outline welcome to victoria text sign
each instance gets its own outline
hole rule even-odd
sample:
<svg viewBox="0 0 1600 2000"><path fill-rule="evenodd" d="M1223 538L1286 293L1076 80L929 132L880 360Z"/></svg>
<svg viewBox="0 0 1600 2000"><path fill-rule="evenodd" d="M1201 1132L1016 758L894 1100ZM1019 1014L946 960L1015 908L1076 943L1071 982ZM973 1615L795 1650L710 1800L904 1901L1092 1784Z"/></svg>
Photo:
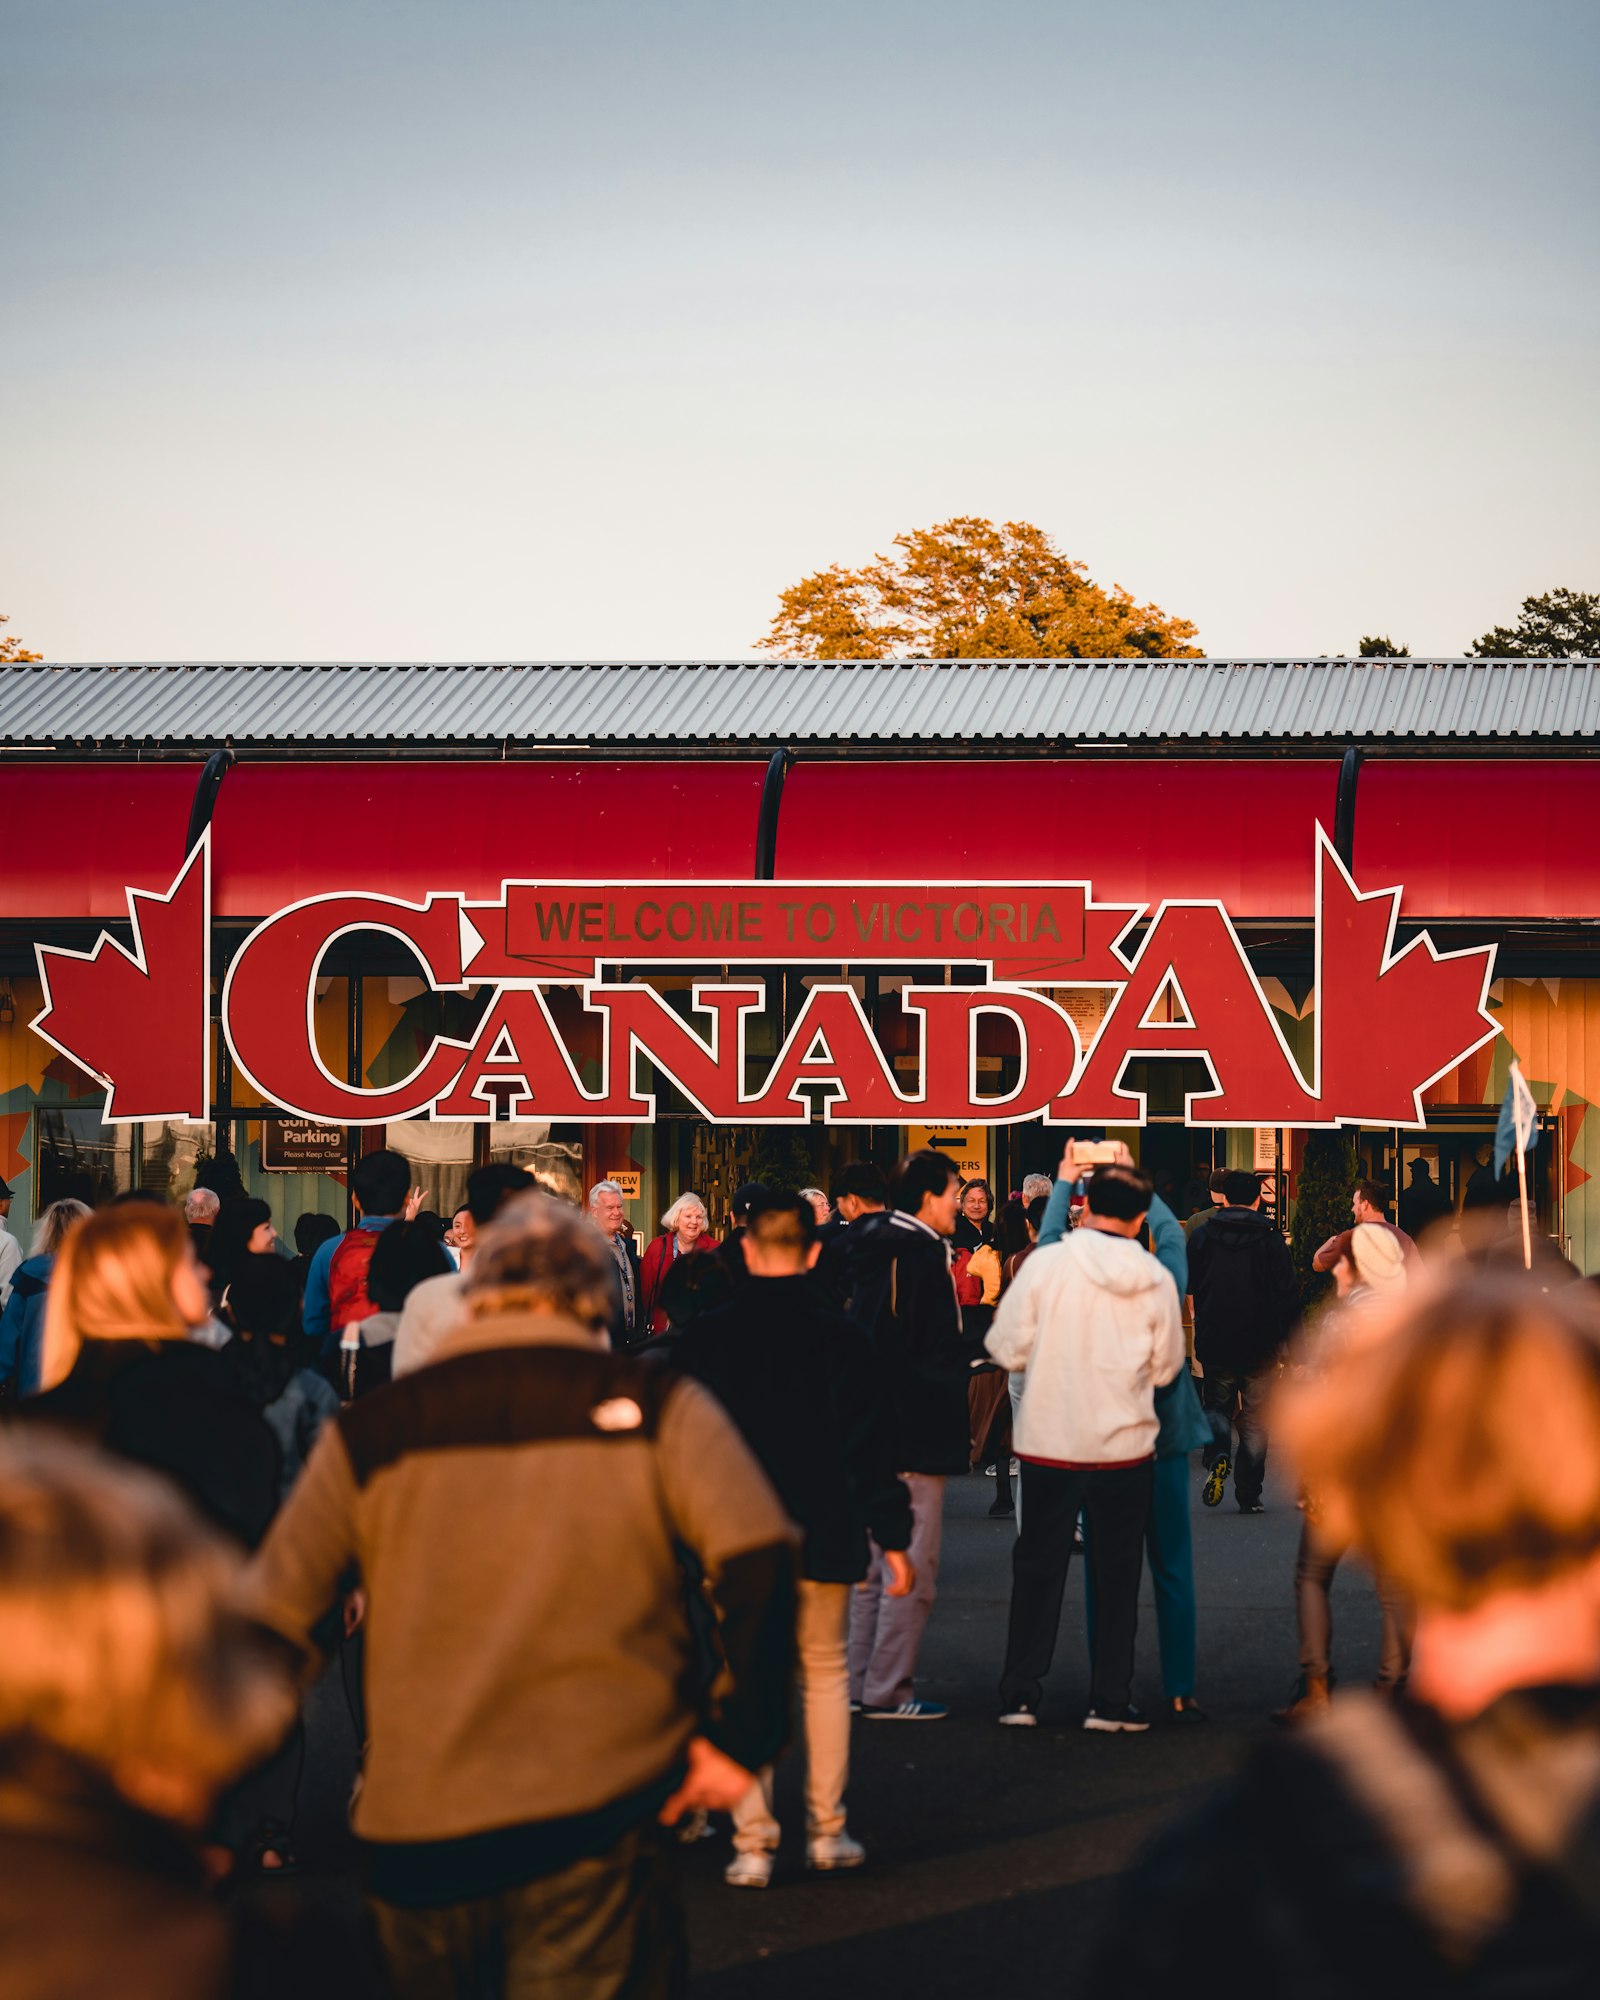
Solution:
<svg viewBox="0 0 1600 2000"><path fill-rule="evenodd" d="M1315 1047L1309 1075L1294 1058L1222 904L1201 900L1127 906L1095 902L1090 883L507 883L489 903L441 889L418 904L352 889L301 900L259 922L234 953L221 988L221 1028L238 1069L268 1102L299 1118L360 1126L409 1117L488 1120L499 1103L515 1119L633 1122L653 1117L646 1062L716 1123L805 1123L818 1095L828 1123L1142 1123L1145 1099L1122 1080L1131 1061L1182 1056L1206 1063L1210 1086L1185 1100L1189 1122L1222 1125L1422 1124L1422 1091L1499 1032L1486 1007L1494 948L1439 953L1425 933L1395 952L1400 888L1361 893L1318 827L1315 854ZM106 1088L108 1121L210 1116L210 835L204 837L166 893L129 889L133 950L103 934L91 952L36 948L47 1001L32 1027ZM328 1070L317 1050L312 1013L319 969L335 942L354 932L383 932L408 947L427 985L441 993L489 989L482 1021L469 1041L436 1035L404 1082L379 1088L350 1085ZM778 1053L752 1087L747 1064L752 1022L766 1006L761 969L866 964L943 967L953 962L979 968L981 985L907 984L898 996L917 1043L914 1088L897 1077L848 981L813 983ZM544 997L556 985L576 987L599 1033L599 1086L586 1089ZM988 1015L1008 1020L1020 1055L1017 1081L1001 1095L979 1094L978 1025ZM718 969L692 985L688 1019L645 982L600 976L627 967ZM1102 1024L1086 1047L1071 1016L1045 989L1101 988L1107 1001Z"/></svg>

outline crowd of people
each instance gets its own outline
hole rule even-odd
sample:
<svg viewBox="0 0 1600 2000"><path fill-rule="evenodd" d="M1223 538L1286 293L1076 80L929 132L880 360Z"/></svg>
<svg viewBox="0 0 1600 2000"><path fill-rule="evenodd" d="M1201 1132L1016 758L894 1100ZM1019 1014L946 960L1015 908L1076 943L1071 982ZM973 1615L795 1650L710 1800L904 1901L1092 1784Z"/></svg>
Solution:
<svg viewBox="0 0 1600 2000"><path fill-rule="evenodd" d="M597 1182L580 1212L503 1162L476 1169L454 1217L433 1215L399 1154L373 1151L351 1173L352 1226L302 1216L289 1255L266 1203L195 1191L184 1212L149 1194L48 1207L27 1256L9 1259L0 1329L0 1991L202 2000L230 1993L676 1995L686 1977L677 1847L726 1821L728 1887L766 1890L783 1840L773 1773L793 1733L804 1759L804 1865L826 1875L868 1860L847 1808L853 1726L944 1721L917 1672L936 1602L948 1480L991 1473L995 1514L1013 1518L1009 1618L995 1636L995 1722L1034 1729L1079 1675L1053 1676L1070 1564L1083 1555L1089 1630L1083 1729L1112 1737L1204 1724L1190 1504L1266 1510L1269 1438L1287 1446L1293 1478L1269 1489L1302 1511L1293 1577L1300 1675L1268 1741L1198 1830L1179 1828L1130 1874L1094 1990L1169 1992L1219 1909L1264 1992L1353 1994L1380 1961L1416 1992L1583 1992L1600 1960L1600 1301L1556 1261L1511 1265L1506 1232L1413 1199L1421 1243L1388 1219L1382 1187L1356 1183L1349 1222L1313 1258L1331 1289L1313 1313L1255 1174L1219 1171L1204 1206L1182 1223L1123 1148L1067 1144L1059 1177L1032 1176L1003 1203L937 1151L841 1168L829 1189L738 1188L721 1237L701 1196L681 1191L640 1253L617 1182ZM361 1751L350 1810L363 1861L366 1918L309 1900L265 1905L252 1889L292 1875L307 1690L337 1660ZM1343 1560L1368 1566L1384 1621L1370 1688L1334 1690L1330 1582ZM1134 1642L1147 1563L1158 1631L1160 1706L1136 1701Z"/></svg>

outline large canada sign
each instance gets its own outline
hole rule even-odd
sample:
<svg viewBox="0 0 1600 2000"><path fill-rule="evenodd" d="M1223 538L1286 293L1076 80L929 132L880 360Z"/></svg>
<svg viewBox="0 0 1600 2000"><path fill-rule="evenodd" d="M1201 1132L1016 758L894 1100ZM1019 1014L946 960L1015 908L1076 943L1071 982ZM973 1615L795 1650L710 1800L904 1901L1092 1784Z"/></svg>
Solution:
<svg viewBox="0 0 1600 2000"><path fill-rule="evenodd" d="M1396 952L1399 888L1360 893L1319 827L1316 842L1314 1050L1308 1075L1293 1056L1226 911L1217 901L1164 901L1154 908L1096 903L1089 883L1006 884L507 881L492 903L441 890L417 904L353 890L301 900L258 923L232 955L221 990L221 1024L237 1068L267 1101L300 1118L361 1126L423 1114L457 1121L509 1116L554 1121L641 1121L655 1115L646 1062L716 1123L805 1123L819 1095L828 1123L1142 1123L1145 1097L1123 1080L1129 1063L1158 1056L1200 1059L1210 1082L1185 1101L1189 1122L1222 1125L1422 1124L1422 1091L1498 1032L1486 1008L1493 947L1439 953L1425 932ZM90 953L38 946L46 1003L32 1027L105 1086L109 1121L210 1116L210 855L207 835L165 894L129 890L132 950L103 934ZM435 1036L403 1083L351 1086L318 1053L312 1012L320 968L334 943L354 932L383 932L409 949L426 984L441 993L488 989L485 1008L470 1041ZM982 984L908 983L898 995L915 1049L914 1077L900 1080L848 980L816 978L775 1058L752 1078L751 1030L767 999L758 971L783 965L830 969L847 965L978 967ZM576 987L600 1053L585 1084L546 999L551 986ZM1000 1016L1017 1058L1015 1082L1000 1095L979 1092L978 1030ZM728 976L695 981L685 1015L644 980L601 977L628 968L722 968ZM1087 1045L1052 989L1103 988L1104 1020Z"/></svg>

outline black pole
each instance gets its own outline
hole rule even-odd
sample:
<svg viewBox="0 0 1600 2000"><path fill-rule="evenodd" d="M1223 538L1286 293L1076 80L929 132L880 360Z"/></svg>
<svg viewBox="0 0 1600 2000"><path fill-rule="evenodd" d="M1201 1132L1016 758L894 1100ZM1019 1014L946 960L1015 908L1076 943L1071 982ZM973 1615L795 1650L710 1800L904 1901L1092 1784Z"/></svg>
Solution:
<svg viewBox="0 0 1600 2000"><path fill-rule="evenodd" d="M364 1028L363 989L359 954L352 943L347 976L347 1080L352 1088L359 1088L363 1082L362 1067ZM362 1128L350 1125L347 1129L347 1175L351 1183L361 1157ZM347 1227L355 1227L353 1188L347 1184Z"/></svg>
<svg viewBox="0 0 1600 2000"><path fill-rule="evenodd" d="M1336 797L1334 836L1335 850L1346 869L1353 869L1353 851L1358 781L1364 754L1360 748L1353 745L1346 748L1342 758Z"/></svg>
<svg viewBox="0 0 1600 2000"><path fill-rule="evenodd" d="M219 1165L223 1155L227 1155L232 1174L229 1191L217 1190L226 1199L243 1193L242 1179L234 1156L233 1103L233 1073L231 1052L222 1020L220 990L227 973L226 948L215 960L215 975L218 981L218 994L211 1002L216 1023L217 1070L216 1085L215 1152Z"/></svg>
<svg viewBox="0 0 1600 2000"><path fill-rule="evenodd" d="M189 817L183 852L186 857L191 853L209 825L222 782L235 760L235 753L230 748L220 748L209 755L198 779ZM238 1170L233 1158L232 1061L218 1001L214 1001L217 1042L215 1146L218 1157L228 1155L237 1180ZM220 986L227 972L227 950L217 950L213 939L213 969ZM242 1182L236 1191L242 1193Z"/></svg>
<svg viewBox="0 0 1600 2000"><path fill-rule="evenodd" d="M785 745L774 750L770 758L762 789L756 838L754 876L757 881L775 879L778 825L785 780L795 753ZM788 978L786 970L773 969L765 977L769 1012L776 996L777 1042L781 1043L788 1026Z"/></svg>
<svg viewBox="0 0 1600 2000"><path fill-rule="evenodd" d="M198 780L189 819L184 851L185 855L191 853L210 822L223 779L236 760L233 750L222 747L209 755Z"/></svg>
<svg viewBox="0 0 1600 2000"><path fill-rule="evenodd" d="M775 879L778 824L785 780L795 754L789 747L780 747L772 752L764 780L760 802L756 840L754 877L757 881Z"/></svg>

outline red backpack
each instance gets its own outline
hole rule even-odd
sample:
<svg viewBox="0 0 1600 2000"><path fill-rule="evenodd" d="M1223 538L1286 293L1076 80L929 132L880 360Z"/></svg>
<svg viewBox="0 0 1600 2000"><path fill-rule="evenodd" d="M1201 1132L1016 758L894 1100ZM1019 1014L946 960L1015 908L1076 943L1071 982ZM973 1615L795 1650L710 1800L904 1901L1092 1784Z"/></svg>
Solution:
<svg viewBox="0 0 1600 2000"><path fill-rule="evenodd" d="M341 1333L346 1326L374 1315L378 1310L367 1290L367 1274L380 1232L375 1230L353 1229L345 1233L335 1249L329 1266L330 1323L334 1333Z"/></svg>

